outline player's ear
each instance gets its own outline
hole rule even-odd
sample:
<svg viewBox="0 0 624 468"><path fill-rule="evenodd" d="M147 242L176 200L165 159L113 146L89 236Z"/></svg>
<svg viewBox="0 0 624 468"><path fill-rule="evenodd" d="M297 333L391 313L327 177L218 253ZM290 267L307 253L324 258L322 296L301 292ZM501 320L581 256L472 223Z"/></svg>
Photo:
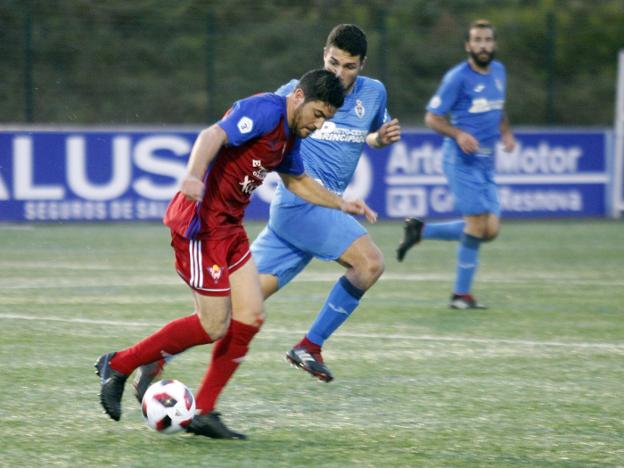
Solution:
<svg viewBox="0 0 624 468"><path fill-rule="evenodd" d="M367 58L366 56L362 59L359 69L360 73L364 68L367 63Z"/></svg>
<svg viewBox="0 0 624 468"><path fill-rule="evenodd" d="M300 88L296 88L293 93L294 100L295 104L295 107L299 107L305 100L305 95L302 89Z"/></svg>

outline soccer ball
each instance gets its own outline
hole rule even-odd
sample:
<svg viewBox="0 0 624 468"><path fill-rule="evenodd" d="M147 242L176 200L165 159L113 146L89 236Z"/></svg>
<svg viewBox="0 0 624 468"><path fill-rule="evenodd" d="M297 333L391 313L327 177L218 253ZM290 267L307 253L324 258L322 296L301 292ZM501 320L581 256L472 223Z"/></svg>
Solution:
<svg viewBox="0 0 624 468"><path fill-rule="evenodd" d="M196 406L194 397L191 391L182 383L176 380L161 380L151 385L146 391L142 400L142 411L148 425L150 427L158 432L165 434L172 434L182 431L190 424L195 413Z"/></svg>

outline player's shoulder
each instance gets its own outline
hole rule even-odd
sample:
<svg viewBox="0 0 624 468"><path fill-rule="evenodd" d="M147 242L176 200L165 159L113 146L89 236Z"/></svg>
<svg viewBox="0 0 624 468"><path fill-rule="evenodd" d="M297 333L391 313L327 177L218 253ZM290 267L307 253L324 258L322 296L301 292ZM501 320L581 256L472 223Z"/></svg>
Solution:
<svg viewBox="0 0 624 468"><path fill-rule="evenodd" d="M505 72L506 69L503 63L497 60L493 60L490 65L492 70L496 72Z"/></svg>
<svg viewBox="0 0 624 468"><path fill-rule="evenodd" d="M444 78L447 80L461 79L472 71L468 62L469 61L462 61L449 69L446 73Z"/></svg>
<svg viewBox="0 0 624 468"><path fill-rule="evenodd" d="M275 116L275 120L279 120L286 111L285 97L269 92L252 95L236 102L235 105L251 113L259 116L261 115L270 120L270 116Z"/></svg>
<svg viewBox="0 0 624 468"><path fill-rule="evenodd" d="M280 108L283 107L285 98L274 93L268 92L263 93L259 93L237 101L237 103L248 106L253 107L276 107Z"/></svg>
<svg viewBox="0 0 624 468"><path fill-rule="evenodd" d="M379 80L366 76L359 75L356 79L356 82L354 88L356 92L380 92L385 93L386 89L383 83Z"/></svg>
<svg viewBox="0 0 624 468"><path fill-rule="evenodd" d="M253 128L261 133L265 133L276 127L281 120L286 117L286 97L280 96L273 93L260 93L239 100L235 102L224 118L224 121L231 120L237 120L239 123L243 118L249 128Z"/></svg>
<svg viewBox="0 0 624 468"><path fill-rule="evenodd" d="M290 81L286 83L279 87L275 93L281 96L285 96L291 93L295 88L299 80L295 79L291 79Z"/></svg>

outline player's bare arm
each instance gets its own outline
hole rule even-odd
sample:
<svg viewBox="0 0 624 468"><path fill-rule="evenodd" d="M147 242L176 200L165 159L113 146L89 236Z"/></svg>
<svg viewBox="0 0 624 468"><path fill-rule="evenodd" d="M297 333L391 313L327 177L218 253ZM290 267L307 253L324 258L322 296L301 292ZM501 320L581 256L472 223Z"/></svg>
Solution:
<svg viewBox="0 0 624 468"><path fill-rule="evenodd" d="M187 166L187 174L182 181L180 190L187 199L194 201L199 201L203 198L204 188L203 178L208 166L223 145L227 143L227 135L219 125L215 124L210 127L201 131L194 144L189 159Z"/></svg>
<svg viewBox="0 0 624 468"><path fill-rule="evenodd" d="M312 178L305 174L300 175L280 174L286 188L310 203L340 210L344 212L356 215L364 215L369 222L376 223L378 214L373 210L362 200L349 201L345 200L334 193L328 190Z"/></svg>
<svg viewBox="0 0 624 468"><path fill-rule="evenodd" d="M401 131L399 122L396 118L383 124L378 130L367 135L366 141L369 146L377 149L399 141L401 136Z"/></svg>
<svg viewBox="0 0 624 468"><path fill-rule="evenodd" d="M515 137L511 130L511 129L508 117L505 112L501 121L500 127L501 135L501 140L503 144L504 149L509 152L514 150L516 143Z"/></svg>
<svg viewBox="0 0 624 468"><path fill-rule="evenodd" d="M431 112L427 112L425 118L426 125L433 130L443 135L453 138L457 143L464 153L473 153L477 151L479 147L478 140L472 135L457 128L450 123L446 117L435 114Z"/></svg>

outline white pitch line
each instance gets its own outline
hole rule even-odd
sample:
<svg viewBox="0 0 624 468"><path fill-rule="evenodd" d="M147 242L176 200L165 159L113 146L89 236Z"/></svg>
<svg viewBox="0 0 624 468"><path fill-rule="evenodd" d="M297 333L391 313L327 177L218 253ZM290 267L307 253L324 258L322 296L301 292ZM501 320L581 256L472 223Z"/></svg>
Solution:
<svg viewBox="0 0 624 468"><path fill-rule="evenodd" d="M152 275L151 276L131 277L116 281L103 281L99 279L81 278L46 278L34 279L30 277L16 278L6 281L4 285L0 286L0 291L5 290L43 289L109 287L156 286L174 286L183 284L177 276ZM567 277L561 275L538 273L533 274L517 275L507 275L503 278L499 275L484 275L478 280L483 283L496 284L508 284L529 285L537 283L541 285L563 285L570 286L574 285L585 286L624 287L624 279L612 278ZM380 277L380 281L413 282L447 282L453 279L452 273L436 274L402 273L388 272ZM294 279L295 283L334 282L341 276L342 272L333 273L305 273Z"/></svg>
<svg viewBox="0 0 624 468"><path fill-rule="evenodd" d="M372 339L444 342L512 345L519 346L536 346L587 349L601 349L619 352L624 352L624 343L605 343L571 342L538 341L488 338L478 338L451 336L411 335L393 334L340 332L341 337L360 339ZM97 325L148 327L155 328L163 323L106 320L82 319L84 318L45 317L30 315L0 313L0 320L50 321L55 322ZM274 334L297 335L305 334L306 330L296 330L265 327L265 332Z"/></svg>

